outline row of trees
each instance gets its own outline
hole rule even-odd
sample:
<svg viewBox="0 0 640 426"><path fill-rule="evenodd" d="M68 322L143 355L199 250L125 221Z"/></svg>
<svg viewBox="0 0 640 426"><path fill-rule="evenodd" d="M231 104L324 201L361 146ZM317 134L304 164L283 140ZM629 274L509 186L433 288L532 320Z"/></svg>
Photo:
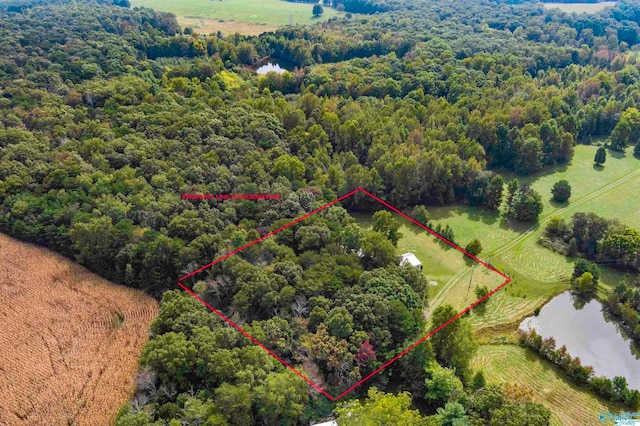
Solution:
<svg viewBox="0 0 640 426"><path fill-rule="evenodd" d="M640 391L629 389L625 378L620 376L616 377L612 380L605 377L594 377L593 367L582 365L579 357L572 358L564 345L556 350L556 341L551 337L544 339L533 330L527 332L521 331L519 340L520 344L533 350L559 367L571 380L580 385L588 386L596 393L602 397L610 400L613 402L622 402L632 410L636 409L640 403Z"/></svg>
<svg viewBox="0 0 640 426"><path fill-rule="evenodd" d="M610 313L615 317L620 320L627 332L636 342L640 342L640 287L637 282L629 282L621 281L612 289L605 303Z"/></svg>
<svg viewBox="0 0 640 426"><path fill-rule="evenodd" d="M545 238L548 244L570 255L581 255L589 259L615 267L635 271L640 270L640 233L637 229L626 226L614 219L608 219L592 213L575 213L569 221L557 217L553 217L545 229Z"/></svg>

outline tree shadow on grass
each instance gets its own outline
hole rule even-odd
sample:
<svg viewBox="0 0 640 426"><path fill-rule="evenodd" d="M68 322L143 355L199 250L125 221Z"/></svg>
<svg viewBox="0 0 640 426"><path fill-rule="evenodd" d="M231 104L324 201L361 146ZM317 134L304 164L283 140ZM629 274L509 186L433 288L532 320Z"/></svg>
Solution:
<svg viewBox="0 0 640 426"><path fill-rule="evenodd" d="M627 157L626 153L625 151L611 150L610 148L609 152L609 156L616 159L623 159Z"/></svg>
<svg viewBox="0 0 640 426"><path fill-rule="evenodd" d="M550 166L544 169L528 175L518 175L513 173L509 173L509 177L516 178L522 183L526 183L533 184L538 180L547 176L553 175L557 173L562 173L566 172L571 164L571 162L567 162ZM507 180L506 175L504 180Z"/></svg>
<svg viewBox="0 0 640 426"><path fill-rule="evenodd" d="M567 201L562 202L555 200L552 196L549 200L550 205L556 208L561 208L565 207L569 205L569 202Z"/></svg>
<svg viewBox="0 0 640 426"><path fill-rule="evenodd" d="M593 169L597 171L601 171L604 170L604 166L600 164L594 163L593 165Z"/></svg>
<svg viewBox="0 0 640 426"><path fill-rule="evenodd" d="M477 315L482 317L483 316L486 314L486 308L487 310L486 303L487 302L485 299L485 301L477 305L473 308L473 312Z"/></svg>
<svg viewBox="0 0 640 426"><path fill-rule="evenodd" d="M469 219L476 222L481 222L487 225L491 225L498 221L500 216L499 212L495 212L479 207L470 207L463 209Z"/></svg>
<svg viewBox="0 0 640 426"><path fill-rule="evenodd" d="M514 219L510 219L503 216L501 216L500 224L500 228L512 230L517 232L522 233L532 228L532 232L534 232L540 227L539 223L529 222L521 222Z"/></svg>
<svg viewBox="0 0 640 426"><path fill-rule="evenodd" d="M442 248L446 251L453 250L456 248L454 247L445 241L441 240L442 239L437 238L437 241ZM451 241L452 243L456 244L455 242ZM436 238L435 236L434 238Z"/></svg>
<svg viewBox="0 0 640 426"><path fill-rule="evenodd" d="M462 253L463 258L466 266L471 267L478 264L478 262L474 259L470 257L466 254Z"/></svg>

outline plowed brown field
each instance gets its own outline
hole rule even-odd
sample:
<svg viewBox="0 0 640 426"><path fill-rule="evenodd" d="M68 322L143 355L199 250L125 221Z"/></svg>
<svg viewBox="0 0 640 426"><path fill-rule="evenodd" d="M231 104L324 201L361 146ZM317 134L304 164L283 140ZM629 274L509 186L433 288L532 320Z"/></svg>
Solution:
<svg viewBox="0 0 640 426"><path fill-rule="evenodd" d="M130 398L134 386L138 357L148 337L147 329L157 313L157 305L154 300L140 292L113 284L100 278L61 256L44 249L18 241L0 234L0 425L12 426L17 425L107 425L112 423L120 406Z"/></svg>

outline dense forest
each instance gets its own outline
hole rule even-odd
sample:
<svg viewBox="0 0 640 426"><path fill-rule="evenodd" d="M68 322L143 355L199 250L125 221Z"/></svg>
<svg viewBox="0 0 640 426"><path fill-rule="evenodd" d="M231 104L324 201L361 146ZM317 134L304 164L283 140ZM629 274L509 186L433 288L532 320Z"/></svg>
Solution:
<svg viewBox="0 0 640 426"><path fill-rule="evenodd" d="M640 84L637 55L630 49L639 42L640 1L626 0L592 17L544 9L540 3L509 4L504 1L344 1L345 10L376 15L336 19L310 27L288 27L256 37L183 34L174 16L142 8L130 9L126 1L9 2L0 4L0 231L54 249L107 278L162 298L161 311L151 330L153 336L144 352L135 399L122 412L117 424L296 424L329 415L334 407L274 359L221 322L192 297L175 289L177 278L359 186L405 210L421 205L465 203L494 211L501 207L504 181L496 172L506 170L525 175L571 160L575 144L606 136L608 150L640 145L637 127ZM420 311L428 303L421 274L395 266L393 238L380 215L378 231L365 231L352 222L349 211L374 211L376 206L357 197L267 241L189 283L194 291L265 339L274 351L339 392L407 346L426 327ZM482 375L467 368L475 346L468 324L463 320L446 329L456 346L437 339L422 345L352 396L371 396L360 408L366 414L367 404L388 404L419 424L502 424L515 417L536 425L549 424L549 411L520 392L486 385ZM527 186L510 184L504 206L514 221L534 222L540 211L539 196ZM257 76L250 66L267 55L297 64L295 71ZM182 199L185 193L227 194L278 193L281 199ZM408 390L422 411L416 414L402 398L385 391ZM432 320L441 324L456 314L450 307L437 308ZM578 250L591 256L589 242L567 234ZM629 232L613 227L611 251Z"/></svg>

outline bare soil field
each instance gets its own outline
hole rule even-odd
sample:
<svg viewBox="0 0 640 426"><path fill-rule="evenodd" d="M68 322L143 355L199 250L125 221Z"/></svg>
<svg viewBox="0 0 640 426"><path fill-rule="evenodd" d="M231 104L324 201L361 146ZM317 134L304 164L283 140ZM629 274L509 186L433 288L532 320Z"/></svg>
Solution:
<svg viewBox="0 0 640 426"><path fill-rule="evenodd" d="M112 423L121 405L127 402L133 391L139 355L148 337L148 328L158 309L156 302L141 292L113 284L90 273L84 268L48 250L17 241L0 233L0 396L0 425L106 425Z"/></svg>

